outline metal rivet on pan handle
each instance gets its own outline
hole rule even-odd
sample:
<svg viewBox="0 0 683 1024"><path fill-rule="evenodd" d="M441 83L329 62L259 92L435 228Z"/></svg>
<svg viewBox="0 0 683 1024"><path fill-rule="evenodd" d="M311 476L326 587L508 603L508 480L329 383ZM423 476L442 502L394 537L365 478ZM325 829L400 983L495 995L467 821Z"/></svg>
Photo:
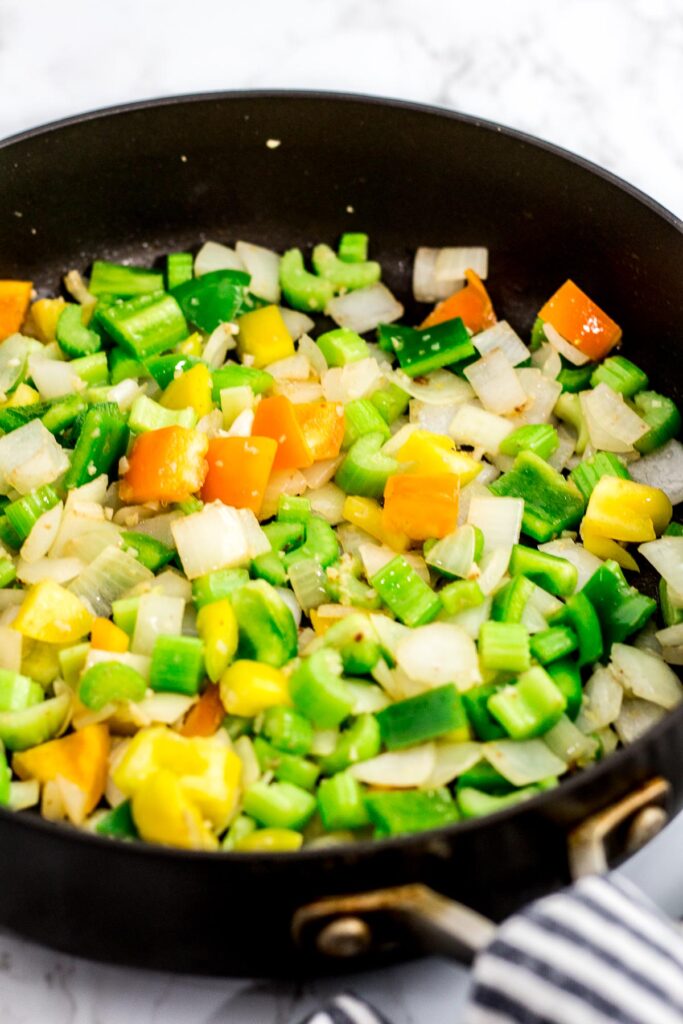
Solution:
<svg viewBox="0 0 683 1024"><path fill-rule="evenodd" d="M300 947L328 958L341 959L359 958L370 953L389 952L409 939L424 948L470 963L476 953L490 942L495 931L495 925L483 916L421 884L411 884L349 896L329 897L307 905L296 912L293 922L293 934Z"/></svg>

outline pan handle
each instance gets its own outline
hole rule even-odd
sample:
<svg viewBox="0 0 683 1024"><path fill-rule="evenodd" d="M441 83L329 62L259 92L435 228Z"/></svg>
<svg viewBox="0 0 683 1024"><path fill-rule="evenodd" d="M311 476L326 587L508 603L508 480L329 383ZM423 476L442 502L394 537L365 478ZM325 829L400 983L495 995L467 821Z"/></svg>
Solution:
<svg viewBox="0 0 683 1024"><path fill-rule="evenodd" d="M478 913L422 884L411 884L353 895L324 898L298 909L292 921L293 937L301 949L327 961L349 961L388 952L409 940L427 952L439 953L468 964L492 939L497 926ZM586 819L568 834L569 871L574 881L586 875L606 872L611 856L634 853L658 833L668 821L666 806L670 785L664 778L656 777L615 803Z"/></svg>

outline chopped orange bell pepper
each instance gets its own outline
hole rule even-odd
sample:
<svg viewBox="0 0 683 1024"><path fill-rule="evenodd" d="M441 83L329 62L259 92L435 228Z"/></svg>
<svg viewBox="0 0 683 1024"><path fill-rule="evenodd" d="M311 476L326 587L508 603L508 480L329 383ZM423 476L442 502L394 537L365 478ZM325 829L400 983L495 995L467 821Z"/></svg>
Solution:
<svg viewBox="0 0 683 1024"><path fill-rule="evenodd" d="M571 280L567 280L545 304L539 312L539 317L542 321L550 323L560 335L592 360L602 359L620 341L622 334L621 328L606 314Z"/></svg>
<svg viewBox="0 0 683 1024"><path fill-rule="evenodd" d="M19 331L26 317L31 297L33 285L30 281L0 280L0 341Z"/></svg>
<svg viewBox="0 0 683 1024"><path fill-rule="evenodd" d="M254 435L273 438L279 443L273 466L275 470L297 469L309 467L314 460L302 428L297 417L294 404L284 396L278 395L263 399L257 406L252 430Z"/></svg>
<svg viewBox="0 0 683 1024"><path fill-rule="evenodd" d="M480 277L472 269L465 272L467 285L437 305L424 321L421 326L425 328L459 317L473 333L478 333L495 324L497 320L490 297Z"/></svg>
<svg viewBox="0 0 683 1024"><path fill-rule="evenodd" d="M202 499L206 502L219 501L236 508L249 508L256 514L260 512L271 471L278 447L277 442L270 437L220 437L210 440L207 454L208 470L202 489Z"/></svg>
<svg viewBox="0 0 683 1024"><path fill-rule="evenodd" d="M415 541L444 537L456 529L458 516L459 480L455 474L441 473L436 475L426 474L395 474L388 479L384 494L383 522L385 530L402 532Z"/></svg>
<svg viewBox="0 0 683 1024"><path fill-rule="evenodd" d="M129 637L122 629L108 619L99 617L94 620L91 632L91 646L96 649L105 651L123 653L129 650Z"/></svg>
<svg viewBox="0 0 683 1024"><path fill-rule="evenodd" d="M14 755L13 768L20 779L36 778L42 783L54 780L59 776L74 784L83 794L84 800L82 810L84 816L90 813L97 805L103 794L107 777L110 742L108 728L103 724L93 724L64 737L40 745Z"/></svg>
<svg viewBox="0 0 683 1024"><path fill-rule="evenodd" d="M340 403L321 400L294 405L295 415L302 429L306 442L315 461L323 460L336 457L340 451L345 431L344 406Z"/></svg>
<svg viewBox="0 0 683 1024"><path fill-rule="evenodd" d="M128 459L128 468L120 483L119 493L122 500L131 503L142 503L151 501L174 502L182 501L201 489L207 469L205 458L208 448L208 440L205 433L179 426L171 426L141 434L137 438Z"/></svg>
<svg viewBox="0 0 683 1024"><path fill-rule="evenodd" d="M201 696L198 702L192 707L179 731L184 737L206 737L213 736L221 725L225 716L225 710L220 699L220 692L218 684L210 684Z"/></svg>

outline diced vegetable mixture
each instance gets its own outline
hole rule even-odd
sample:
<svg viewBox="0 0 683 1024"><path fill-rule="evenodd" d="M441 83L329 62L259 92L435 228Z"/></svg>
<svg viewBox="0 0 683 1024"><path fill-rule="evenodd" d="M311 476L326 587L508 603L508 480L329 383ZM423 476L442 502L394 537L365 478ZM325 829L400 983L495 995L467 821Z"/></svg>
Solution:
<svg viewBox="0 0 683 1024"><path fill-rule="evenodd" d="M199 850L276 851L419 831L488 814L529 798L640 736L680 701L683 691L672 665L683 664L683 526L672 521L672 505L683 499L679 410L626 355L620 327L574 281L558 282L526 338L498 316L486 286L489 253L482 248L419 248L414 262L413 299L426 305L419 324L410 324L368 252L368 236L356 232L313 249L310 264L298 248L281 255L257 245L205 243L197 254L174 252L152 269L95 260L88 280L69 270L63 296L36 297L31 281L0 281L0 804L111 837ZM659 573L659 607L638 575L642 567Z"/></svg>

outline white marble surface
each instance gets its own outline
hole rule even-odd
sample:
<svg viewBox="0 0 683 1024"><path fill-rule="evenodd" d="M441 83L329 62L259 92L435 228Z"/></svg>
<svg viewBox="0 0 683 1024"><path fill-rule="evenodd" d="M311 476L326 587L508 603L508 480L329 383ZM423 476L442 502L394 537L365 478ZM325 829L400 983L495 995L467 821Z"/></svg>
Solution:
<svg viewBox="0 0 683 1024"><path fill-rule="evenodd" d="M435 0L222 0L118 0L114 5L77 0L0 0L0 137L58 117L112 103L172 93L229 88L299 87L374 93L444 105L512 125L559 143L615 171L683 216L683 136L679 103L683 91L683 5L680 0ZM321 982L306 987L177 977L105 967L58 955L0 932L0 1020L5 1024L222 1024L287 1024L300 1018L339 983ZM348 986L375 1002L397 1024L456 1022L467 984L465 971L435 959L350 980ZM683 915L683 816L628 866L626 872L673 914Z"/></svg>

